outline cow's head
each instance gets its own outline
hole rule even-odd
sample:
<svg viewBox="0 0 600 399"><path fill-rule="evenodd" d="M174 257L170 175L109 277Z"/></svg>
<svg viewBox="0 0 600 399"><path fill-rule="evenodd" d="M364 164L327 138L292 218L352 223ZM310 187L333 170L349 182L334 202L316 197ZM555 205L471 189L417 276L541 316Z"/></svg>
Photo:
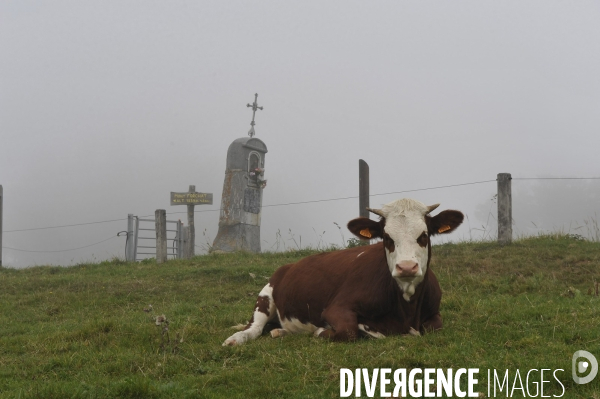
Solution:
<svg viewBox="0 0 600 399"><path fill-rule="evenodd" d="M379 221L374 221L367 218L357 218L348 223L349 230L358 237L362 239L370 239L379 238L383 239L388 266L392 275L396 280L403 291L403 296L407 301L413 295L417 286L424 278L429 263L430 253L430 237L437 234L446 234L451 232L461 224L464 217L461 212L453 210L442 211L436 217L428 214L440 205L427 206L418 201L410 199L401 199L385 205L380 209L368 209L381 217Z"/></svg>

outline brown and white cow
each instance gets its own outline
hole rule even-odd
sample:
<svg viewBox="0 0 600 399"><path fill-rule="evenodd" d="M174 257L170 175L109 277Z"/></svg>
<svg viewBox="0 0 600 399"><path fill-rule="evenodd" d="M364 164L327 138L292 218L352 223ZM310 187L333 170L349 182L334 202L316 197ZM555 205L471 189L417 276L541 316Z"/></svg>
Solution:
<svg viewBox="0 0 600 399"><path fill-rule="evenodd" d="M252 318L245 328L226 339L223 345L238 345L259 337L267 324L279 327L271 331L272 336L305 332L339 341L355 340L359 335L368 335L379 338L394 334L422 333L429 330L436 330L442 328L442 321L439 311L441 296L441 290L435 275L429 268L431 253L431 235L450 233L463 222L463 213L453 210L446 210L432 217L428 214L440 205L425 206L422 202L409 199L401 199L385 205L380 210L368 209L381 217L378 222L365 218L357 218L348 223L349 231L361 238L382 238L380 243L310 256L295 263L279 267L259 294Z"/></svg>

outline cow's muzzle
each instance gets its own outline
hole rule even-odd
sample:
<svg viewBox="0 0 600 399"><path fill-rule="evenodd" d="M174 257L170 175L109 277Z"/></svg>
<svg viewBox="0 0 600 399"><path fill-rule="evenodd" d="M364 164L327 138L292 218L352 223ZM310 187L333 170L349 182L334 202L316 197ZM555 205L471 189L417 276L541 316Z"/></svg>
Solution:
<svg viewBox="0 0 600 399"><path fill-rule="evenodd" d="M419 266L417 262L411 261L402 261L396 265L396 269L399 277L412 277L416 276L419 270Z"/></svg>

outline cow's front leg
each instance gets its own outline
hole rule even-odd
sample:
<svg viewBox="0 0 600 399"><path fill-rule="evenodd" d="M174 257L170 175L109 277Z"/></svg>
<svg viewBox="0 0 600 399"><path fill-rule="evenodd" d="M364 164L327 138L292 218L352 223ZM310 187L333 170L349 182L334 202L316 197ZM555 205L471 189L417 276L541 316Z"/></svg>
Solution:
<svg viewBox="0 0 600 399"><path fill-rule="evenodd" d="M438 313L421 324L421 332L425 333L426 332L432 332L441 329L443 325L442 319L440 314Z"/></svg>
<svg viewBox="0 0 600 399"><path fill-rule="evenodd" d="M386 337L385 335L381 333L370 328L368 325L364 324L358 324L358 329L366 335L377 339L382 339Z"/></svg>
<svg viewBox="0 0 600 399"><path fill-rule="evenodd" d="M329 338L335 341L355 341L358 337L359 331L356 313L348 309L336 307L331 307L322 312L322 316L327 323L333 328L331 329L325 329L317 335L320 337Z"/></svg>

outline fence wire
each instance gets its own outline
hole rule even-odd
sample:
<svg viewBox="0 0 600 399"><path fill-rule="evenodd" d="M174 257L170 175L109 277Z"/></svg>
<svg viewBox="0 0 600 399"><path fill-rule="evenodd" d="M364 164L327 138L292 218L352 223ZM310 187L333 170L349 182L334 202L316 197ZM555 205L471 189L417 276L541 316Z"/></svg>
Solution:
<svg viewBox="0 0 600 399"><path fill-rule="evenodd" d="M115 219L82 223L63 225L11 230L4 231L4 233L22 232L82 226L106 223L127 221L127 218ZM379 196L431 190L455 187L480 184L488 183L497 181L497 179L441 186L397 191L384 193L370 194L371 197ZM342 197L332 198L273 204L262 205L263 208L306 204L354 199L358 199L359 196ZM105 240L77 248L61 250L25 250L2 246L2 248L21 252L44 253L52 253L73 251L97 245L115 238L117 236L113 236ZM600 180L600 177L566 177L528 178L530 177L517 178L513 177L512 180ZM194 211L194 213L220 212L221 208L211 209ZM176 214L187 214L186 210L181 212L172 212L166 213L167 215ZM141 217L150 217L155 214L149 214Z"/></svg>
<svg viewBox="0 0 600 399"><path fill-rule="evenodd" d="M5 247L3 246L4 249L9 249L20 252L37 253L53 253L64 252L73 251L89 247L100 244L113 239L117 237L116 235L101 241L91 244L76 248L71 249L57 250L26 250L13 248L9 247Z"/></svg>

